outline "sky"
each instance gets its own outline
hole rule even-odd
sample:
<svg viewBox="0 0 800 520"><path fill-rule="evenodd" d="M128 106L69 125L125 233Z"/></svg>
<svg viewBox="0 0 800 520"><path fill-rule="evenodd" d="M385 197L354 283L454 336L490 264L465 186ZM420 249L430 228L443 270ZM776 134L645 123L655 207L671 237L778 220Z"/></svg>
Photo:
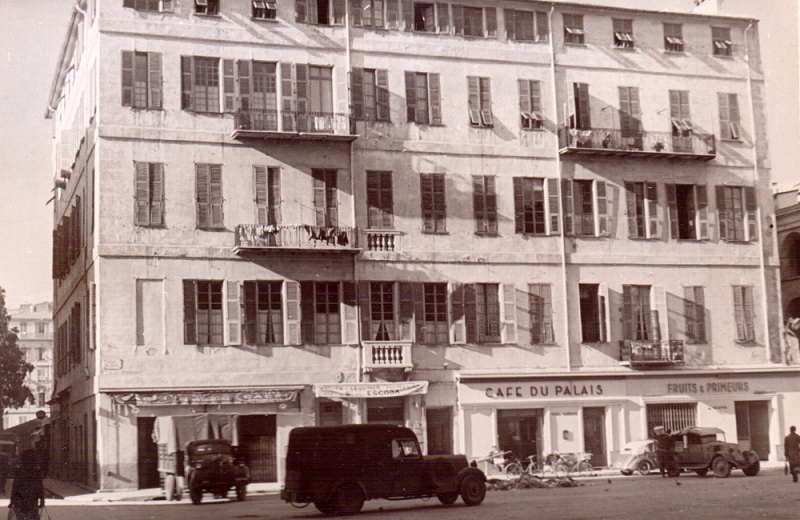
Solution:
<svg viewBox="0 0 800 520"><path fill-rule="evenodd" d="M59 52L65 36L74 0L0 0L0 161L0 285L6 292L6 307L52 300L51 260L52 206L46 203L52 195L54 172L52 162L52 121L44 117ZM785 190L800 184L800 151L797 146L800 124L800 75L798 71L798 0L713 0L723 4L728 13L760 18L761 52L767 75L768 121L773 180ZM580 0L581 3L604 3L610 5L629 5L633 2L646 9L690 9L694 0Z"/></svg>

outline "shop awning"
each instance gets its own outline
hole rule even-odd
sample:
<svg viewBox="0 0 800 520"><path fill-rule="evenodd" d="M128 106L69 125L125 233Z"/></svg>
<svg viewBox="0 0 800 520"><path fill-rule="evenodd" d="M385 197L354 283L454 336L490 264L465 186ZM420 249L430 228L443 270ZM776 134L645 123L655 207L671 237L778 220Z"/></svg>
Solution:
<svg viewBox="0 0 800 520"><path fill-rule="evenodd" d="M313 385L315 397L336 398L370 398L395 397L422 394L426 394L428 387L428 381L409 381L405 382L360 383L317 384Z"/></svg>
<svg viewBox="0 0 800 520"><path fill-rule="evenodd" d="M109 392L114 402L122 405L145 406L202 405L247 404L264 404L290 402L296 399L303 386L288 386L286 387L270 387L247 389L225 390L185 390L163 391L113 392Z"/></svg>

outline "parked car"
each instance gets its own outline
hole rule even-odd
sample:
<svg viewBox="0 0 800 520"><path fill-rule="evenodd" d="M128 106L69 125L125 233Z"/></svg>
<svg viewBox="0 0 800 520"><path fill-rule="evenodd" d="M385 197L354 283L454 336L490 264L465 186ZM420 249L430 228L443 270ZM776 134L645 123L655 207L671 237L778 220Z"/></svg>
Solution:
<svg viewBox="0 0 800 520"><path fill-rule="evenodd" d="M758 454L751 450L741 450L737 444L725 442L723 430L715 427L690 427L671 434L674 442L675 465L677 469L673 470L673 476L677 476L674 472L687 471L693 471L700 476L705 476L710 469L716 477L724 478L729 476L733 468L741 469L746 476L756 476L761 468Z"/></svg>
<svg viewBox="0 0 800 520"><path fill-rule="evenodd" d="M624 446L617 464L622 474L626 475L630 475L636 472L642 475L648 475L650 471L659 467L656 453L655 452L655 441L651 439L646 440L632 441Z"/></svg>
<svg viewBox="0 0 800 520"><path fill-rule="evenodd" d="M293 429L290 433L287 453L285 485L281 492L282 500L292 503L313 503L320 512L327 514L359 512L366 500L379 498L390 499L406 499L436 496L442 504L453 504L460 496L467 505L472 506L482 503L486 492L486 478L483 472L469 465L464 455L448 455L422 456L416 436L411 429L388 424L366 424L326 427L302 427Z"/></svg>
<svg viewBox="0 0 800 520"><path fill-rule="evenodd" d="M11 478L11 471L15 456L16 456L16 443L9 440L0 440L0 481Z"/></svg>
<svg viewBox="0 0 800 520"><path fill-rule="evenodd" d="M249 471L246 465L235 456L235 451L230 441L222 439L198 440L192 441L187 444L185 457L187 482L191 500L195 504L201 504L203 492L207 491L212 493L217 497L225 497L231 488L235 488L238 500L245 500L246 494L246 487L249 481Z"/></svg>

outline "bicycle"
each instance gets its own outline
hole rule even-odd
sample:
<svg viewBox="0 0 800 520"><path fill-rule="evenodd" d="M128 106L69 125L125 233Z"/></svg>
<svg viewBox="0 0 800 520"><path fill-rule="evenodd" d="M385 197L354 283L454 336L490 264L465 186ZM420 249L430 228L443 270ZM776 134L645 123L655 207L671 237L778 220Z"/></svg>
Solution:
<svg viewBox="0 0 800 520"><path fill-rule="evenodd" d="M476 463L484 462L487 463L487 469L492 468L506 477L515 478L519 477L523 472L521 463L514 456L510 457L512 451L495 452L493 451L486 457L480 459L476 459Z"/></svg>
<svg viewBox="0 0 800 520"><path fill-rule="evenodd" d="M572 473L577 473L578 476L588 476L592 474L593 467L590 462L592 454L590 453L580 452L582 453L569 453L565 454L555 453L550 456L555 458L555 462L553 466L556 476L561 477L568 476Z"/></svg>
<svg viewBox="0 0 800 520"><path fill-rule="evenodd" d="M545 463L538 463L538 455L528 455L525 459L527 463L521 461L522 472L532 477L543 478L547 473L551 473L555 474L554 465L555 459L551 460L552 456L546 458Z"/></svg>

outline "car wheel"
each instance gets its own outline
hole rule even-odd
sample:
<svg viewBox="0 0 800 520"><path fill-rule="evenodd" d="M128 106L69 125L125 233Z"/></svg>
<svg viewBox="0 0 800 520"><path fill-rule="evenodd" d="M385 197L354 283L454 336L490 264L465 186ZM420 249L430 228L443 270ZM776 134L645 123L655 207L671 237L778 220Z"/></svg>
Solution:
<svg viewBox="0 0 800 520"><path fill-rule="evenodd" d="M360 487L354 483L344 483L338 487L333 496L331 501L331 505L334 512L346 514L352 514L357 513L362 509L365 499L364 495Z"/></svg>
<svg viewBox="0 0 800 520"><path fill-rule="evenodd" d="M459 493L457 492L451 492L447 493L441 493L436 496L442 504L447 505L452 505L458 499Z"/></svg>
<svg viewBox="0 0 800 520"><path fill-rule="evenodd" d="M760 469L760 461L756 460L753 464L742 468L743 473L747 476L755 476L759 473Z"/></svg>
<svg viewBox="0 0 800 520"><path fill-rule="evenodd" d="M243 502L246 498L246 484L237 484L236 487L236 495L238 500Z"/></svg>
<svg viewBox="0 0 800 520"><path fill-rule="evenodd" d="M725 478L729 476L731 471L731 466L726 460L721 457L717 457L712 463L712 470L716 478Z"/></svg>
<svg viewBox="0 0 800 520"><path fill-rule="evenodd" d="M637 471L640 475L645 476L649 474L652 468L652 465L650 461L646 460L645 460L641 462L640 462L637 468Z"/></svg>
<svg viewBox="0 0 800 520"><path fill-rule="evenodd" d="M486 493L486 486L485 481L476 475L471 474L464 477L461 483L460 492L462 499L467 506L475 506L480 504L484 500Z"/></svg>
<svg viewBox="0 0 800 520"><path fill-rule="evenodd" d="M706 468L702 469L695 470L695 473L700 477L705 477L707 474L708 469Z"/></svg>

